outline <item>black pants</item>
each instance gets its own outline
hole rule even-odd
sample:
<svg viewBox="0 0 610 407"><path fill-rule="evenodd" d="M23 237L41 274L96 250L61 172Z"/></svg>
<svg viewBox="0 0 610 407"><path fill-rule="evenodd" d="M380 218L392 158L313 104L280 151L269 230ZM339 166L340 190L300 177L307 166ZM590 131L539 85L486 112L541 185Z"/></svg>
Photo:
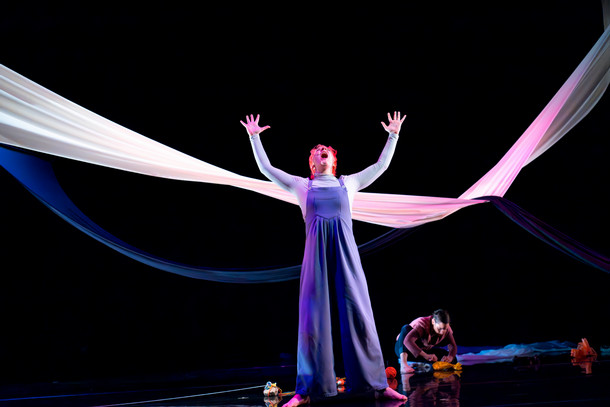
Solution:
<svg viewBox="0 0 610 407"><path fill-rule="evenodd" d="M404 344L404 340L406 336L413 328L409 324L402 326L401 332L397 341L395 345L395 351L396 355L400 358L401 353L407 353L408 357L408 361L419 362L424 362L428 363L430 362L420 356L414 356L407 348ZM450 353L446 350L439 347L435 347L425 352L427 353L436 355L439 361ZM418 343L418 345L422 345Z"/></svg>

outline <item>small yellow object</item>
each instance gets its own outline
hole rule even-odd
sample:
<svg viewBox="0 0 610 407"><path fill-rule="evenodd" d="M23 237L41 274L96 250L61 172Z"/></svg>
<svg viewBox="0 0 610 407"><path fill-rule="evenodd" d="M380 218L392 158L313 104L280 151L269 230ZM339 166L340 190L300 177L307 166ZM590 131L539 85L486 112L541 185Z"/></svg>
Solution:
<svg viewBox="0 0 610 407"><path fill-rule="evenodd" d="M455 376L460 377L461 377L462 370L458 370L456 371L434 371L433 373L433 377L437 379L443 380L451 378Z"/></svg>
<svg viewBox="0 0 610 407"><path fill-rule="evenodd" d="M448 362L438 361L432 364L432 366L434 371L451 370L462 370L462 366L460 363L452 364Z"/></svg>

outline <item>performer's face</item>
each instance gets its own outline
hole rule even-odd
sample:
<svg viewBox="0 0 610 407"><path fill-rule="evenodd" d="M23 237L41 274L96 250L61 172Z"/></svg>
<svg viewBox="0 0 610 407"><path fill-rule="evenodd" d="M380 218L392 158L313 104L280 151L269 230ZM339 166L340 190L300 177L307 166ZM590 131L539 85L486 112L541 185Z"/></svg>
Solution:
<svg viewBox="0 0 610 407"><path fill-rule="evenodd" d="M335 159L333 152L326 146L320 144L317 148L313 154L313 163L315 167L316 171L321 173L325 172L329 169L332 169Z"/></svg>
<svg viewBox="0 0 610 407"><path fill-rule="evenodd" d="M432 325L434 330L437 334L442 335L446 332L449 325L441 322L437 322L433 317L432 321Z"/></svg>

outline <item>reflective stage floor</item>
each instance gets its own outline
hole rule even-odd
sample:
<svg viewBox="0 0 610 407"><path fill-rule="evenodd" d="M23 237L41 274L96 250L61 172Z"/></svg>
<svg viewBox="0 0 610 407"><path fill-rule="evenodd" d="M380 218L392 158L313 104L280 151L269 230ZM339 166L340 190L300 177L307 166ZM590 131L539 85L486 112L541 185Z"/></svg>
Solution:
<svg viewBox="0 0 610 407"><path fill-rule="evenodd" d="M410 398L407 402L376 401L372 395L350 395L344 392L333 398L314 401L313 405L338 406L450 406L610 406L610 358L605 356L587 364L576 364L567 356L542 356L514 359L509 362L465 365L459 374L452 372L432 372L398 376L396 381L389 379L389 384ZM262 394L267 381L275 382L286 393L293 390L295 366L272 366L243 369L225 369L162 377L119 378L101 381L62 383L40 383L25 385L5 385L0 388L0 406L6 406L169 406L282 406L291 396L267 398Z"/></svg>

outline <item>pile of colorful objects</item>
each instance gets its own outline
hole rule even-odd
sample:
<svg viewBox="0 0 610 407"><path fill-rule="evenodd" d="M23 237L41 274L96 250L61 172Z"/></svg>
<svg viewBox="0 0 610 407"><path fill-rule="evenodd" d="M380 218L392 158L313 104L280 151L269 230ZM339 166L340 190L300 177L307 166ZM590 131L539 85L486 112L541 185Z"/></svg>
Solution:
<svg viewBox="0 0 610 407"><path fill-rule="evenodd" d="M595 350L590 346L588 341L586 338L582 338L581 342L579 342L576 349L571 349L572 364L575 366L580 366L583 371L587 374L592 374L592 366L593 362L597 359L597 354Z"/></svg>
<svg viewBox="0 0 610 407"><path fill-rule="evenodd" d="M263 391L264 396L264 400L266 407L276 407L282 399L282 396L287 394L282 392L281 388L278 387L276 383L273 383L268 380Z"/></svg>

